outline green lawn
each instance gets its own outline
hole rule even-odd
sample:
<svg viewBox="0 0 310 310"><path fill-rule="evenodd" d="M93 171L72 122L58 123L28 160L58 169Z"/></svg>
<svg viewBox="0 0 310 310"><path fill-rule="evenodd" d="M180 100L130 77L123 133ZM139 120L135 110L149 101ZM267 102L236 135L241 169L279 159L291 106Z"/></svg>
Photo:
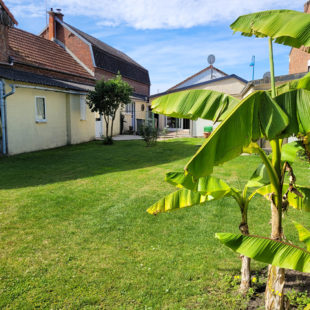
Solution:
<svg viewBox="0 0 310 310"><path fill-rule="evenodd" d="M221 245L214 237L215 232L238 232L239 211L234 202L228 199L167 214L152 216L146 213L147 207L175 189L163 181L166 172L182 169L201 141L196 139L181 139L159 142L155 147L147 148L142 141L119 141L113 146L103 146L100 141L0 159L0 308L17 309L45 308L50 309L228 309L240 309L244 306L229 286L227 278L238 274L240 265L238 255ZM243 186L260 159L254 155L240 157L216 169L215 174L224 178L235 186ZM256 198L250 207L249 224L251 233L269 236L269 205L261 198ZM286 236L298 244L291 218L305 225L309 224L309 215L291 209L284 222ZM310 179L310 170L304 162L294 165L299 183L304 184ZM253 262L253 267L256 271L264 265Z"/></svg>

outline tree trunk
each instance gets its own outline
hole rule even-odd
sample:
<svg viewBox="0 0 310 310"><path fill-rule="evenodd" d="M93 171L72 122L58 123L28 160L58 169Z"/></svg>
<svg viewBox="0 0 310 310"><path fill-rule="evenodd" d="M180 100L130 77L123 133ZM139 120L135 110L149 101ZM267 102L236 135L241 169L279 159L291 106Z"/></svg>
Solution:
<svg viewBox="0 0 310 310"><path fill-rule="evenodd" d="M109 136L108 131L109 133L109 117L104 116L105 121L106 125L106 130L105 137L108 138Z"/></svg>
<svg viewBox="0 0 310 310"><path fill-rule="evenodd" d="M250 264L251 260L249 257L242 255L241 256L242 263L241 270L241 281L239 291L241 294L245 295L248 291L250 287L251 274L250 271Z"/></svg>
<svg viewBox="0 0 310 310"><path fill-rule="evenodd" d="M268 275L265 293L265 310L285 310L284 298L283 289L284 291L285 277L285 269L270 265L268 267ZM281 240L282 238L281 219L281 215L280 215L276 206L272 200L271 204L272 224L272 229L271 238L275 240Z"/></svg>
<svg viewBox="0 0 310 310"><path fill-rule="evenodd" d="M241 260L241 281L239 291L242 295L245 295L248 291L250 287L251 283L251 276L250 265L251 259L246 256L242 255L240 256ZM242 211L242 221L240 225L239 224L239 229L243 235L249 235L249 231L247 223L247 211L247 207L243 207L246 208L246 209Z"/></svg>
<svg viewBox="0 0 310 310"><path fill-rule="evenodd" d="M111 139L112 141L113 133L113 126L114 122L114 118L113 116L111 123Z"/></svg>
<svg viewBox="0 0 310 310"><path fill-rule="evenodd" d="M285 269L270 265L268 267L268 276L265 294L265 309L268 310L281 310L285 309L284 304L284 297L283 292L285 281Z"/></svg>

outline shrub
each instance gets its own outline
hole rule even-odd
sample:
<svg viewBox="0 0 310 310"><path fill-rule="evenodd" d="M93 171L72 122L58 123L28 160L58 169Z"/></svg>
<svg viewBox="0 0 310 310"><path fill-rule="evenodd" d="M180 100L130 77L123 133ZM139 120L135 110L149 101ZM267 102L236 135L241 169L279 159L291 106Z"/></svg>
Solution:
<svg viewBox="0 0 310 310"><path fill-rule="evenodd" d="M141 129L141 136L142 136L144 141L145 141L147 146L150 146L155 145L158 137L158 132L157 128L153 128L152 126L142 126Z"/></svg>

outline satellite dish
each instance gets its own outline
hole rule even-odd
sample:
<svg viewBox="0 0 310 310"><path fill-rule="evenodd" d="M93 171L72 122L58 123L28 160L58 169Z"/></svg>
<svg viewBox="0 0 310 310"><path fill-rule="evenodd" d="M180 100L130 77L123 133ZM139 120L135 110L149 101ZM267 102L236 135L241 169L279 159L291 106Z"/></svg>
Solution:
<svg viewBox="0 0 310 310"><path fill-rule="evenodd" d="M270 76L270 72L265 72L263 76L263 79L268 78L270 78L271 74Z"/></svg>
<svg viewBox="0 0 310 310"><path fill-rule="evenodd" d="M212 54L211 53L208 57L208 63L211 65L213 65L215 61L215 56Z"/></svg>
<svg viewBox="0 0 310 310"><path fill-rule="evenodd" d="M270 79L270 75L271 77L270 72L265 72L263 76L263 79L265 83L269 83Z"/></svg>

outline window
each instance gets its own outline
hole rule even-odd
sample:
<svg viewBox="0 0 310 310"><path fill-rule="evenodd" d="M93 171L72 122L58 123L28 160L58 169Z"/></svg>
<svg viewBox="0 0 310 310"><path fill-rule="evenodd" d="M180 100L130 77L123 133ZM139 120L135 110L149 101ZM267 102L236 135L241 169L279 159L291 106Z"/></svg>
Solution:
<svg viewBox="0 0 310 310"><path fill-rule="evenodd" d="M46 105L45 98L43 97L36 97L36 103L35 107L36 115L36 122L46 122Z"/></svg>
<svg viewBox="0 0 310 310"><path fill-rule="evenodd" d="M86 96L80 96L80 119L81 121L85 121L86 119Z"/></svg>
<svg viewBox="0 0 310 310"><path fill-rule="evenodd" d="M128 113L132 113L134 111L134 107L135 103L130 103L132 104L127 104L125 107L125 112Z"/></svg>

